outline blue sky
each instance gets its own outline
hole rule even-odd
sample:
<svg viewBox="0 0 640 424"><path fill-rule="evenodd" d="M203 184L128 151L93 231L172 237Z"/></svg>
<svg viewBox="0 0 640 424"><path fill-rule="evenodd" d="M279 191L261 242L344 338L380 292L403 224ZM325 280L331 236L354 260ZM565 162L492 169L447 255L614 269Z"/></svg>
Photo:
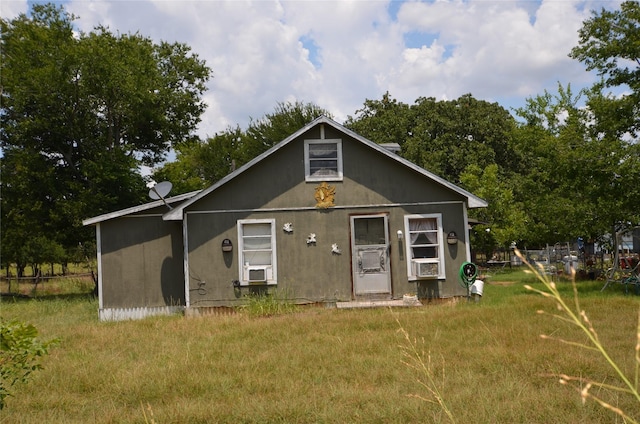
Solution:
<svg viewBox="0 0 640 424"><path fill-rule="evenodd" d="M78 17L77 27L86 32L100 24L108 26L113 32L128 33L138 32L155 40L185 42L212 68L214 77L205 96L208 107L199 130L202 136L212 135L231 126L245 127L251 118L257 119L272 111L279 101L312 102L330 111L341 122L361 108L365 99L379 99L387 90L395 99L411 104L420 96L451 100L469 92L476 98L498 103L507 108L524 106L526 98L548 91L556 92L558 83L571 84L574 92L593 83L597 76L586 72L583 65L567 56L578 40L577 31L593 9L618 8L620 1L532 0L462 0L406 1L363 0L349 1L316 1L118 0L70 0L59 3ZM5 20L28 10L27 0L1 0L0 13Z"/></svg>

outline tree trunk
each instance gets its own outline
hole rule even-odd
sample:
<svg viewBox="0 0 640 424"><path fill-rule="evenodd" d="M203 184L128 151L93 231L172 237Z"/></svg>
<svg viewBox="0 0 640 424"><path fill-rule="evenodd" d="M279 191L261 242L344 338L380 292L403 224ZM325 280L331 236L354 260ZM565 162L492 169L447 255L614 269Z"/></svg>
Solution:
<svg viewBox="0 0 640 424"><path fill-rule="evenodd" d="M38 285L41 279L41 273L39 269L36 275L35 274L34 285L32 291L32 296L36 297L35 296L37 288Z"/></svg>

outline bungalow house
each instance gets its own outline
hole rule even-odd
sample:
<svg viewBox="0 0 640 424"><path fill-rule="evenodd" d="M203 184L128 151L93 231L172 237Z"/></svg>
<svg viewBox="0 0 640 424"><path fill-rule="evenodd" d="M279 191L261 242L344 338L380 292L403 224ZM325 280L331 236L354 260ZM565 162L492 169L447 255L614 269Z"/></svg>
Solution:
<svg viewBox="0 0 640 424"><path fill-rule="evenodd" d="M424 300L467 295L466 289L459 283L459 270L470 258L467 209L488 206L484 200L402 158L387 148L368 140L328 118L320 117L206 189L85 220L84 225L96 225L98 261L99 315L102 320L128 319L183 310L188 314L197 314L211 308L240 305L248 294L278 291L296 303L335 303L357 300L401 299L407 293L416 294Z"/></svg>

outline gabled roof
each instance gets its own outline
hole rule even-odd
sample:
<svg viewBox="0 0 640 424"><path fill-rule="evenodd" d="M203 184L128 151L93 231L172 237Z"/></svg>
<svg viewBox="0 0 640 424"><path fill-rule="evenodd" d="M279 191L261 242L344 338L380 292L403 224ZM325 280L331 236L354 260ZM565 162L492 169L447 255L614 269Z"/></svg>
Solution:
<svg viewBox="0 0 640 424"><path fill-rule="evenodd" d="M180 205L164 214L163 220L182 220L185 208L227 183L250 168L273 154L303 134L319 124L324 124L328 125L386 156L423 175L427 178L457 193L466 198L469 208L474 208L487 207L488 203L484 200L436 175L391 152L383 146L375 143L363 137L332 120L324 116L317 118L279 143L226 176L211 186L203 190Z"/></svg>
<svg viewBox="0 0 640 424"><path fill-rule="evenodd" d="M165 203L169 204L181 202L194 196L201 191L199 190L164 199L164 203L162 199L161 199L148 203L113 212L86 219L82 222L84 226L97 224L98 223L112 219L127 215L145 211L164 205Z"/></svg>

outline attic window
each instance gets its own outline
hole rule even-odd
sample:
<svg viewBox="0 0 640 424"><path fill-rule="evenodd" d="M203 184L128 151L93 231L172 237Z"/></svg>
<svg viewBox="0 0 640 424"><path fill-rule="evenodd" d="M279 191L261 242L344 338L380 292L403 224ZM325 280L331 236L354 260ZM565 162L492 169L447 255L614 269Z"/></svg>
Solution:
<svg viewBox="0 0 640 424"><path fill-rule="evenodd" d="M305 156L305 177L307 181L341 181L343 177L342 152L342 144L340 139L321 139L319 140L305 140L304 148Z"/></svg>

